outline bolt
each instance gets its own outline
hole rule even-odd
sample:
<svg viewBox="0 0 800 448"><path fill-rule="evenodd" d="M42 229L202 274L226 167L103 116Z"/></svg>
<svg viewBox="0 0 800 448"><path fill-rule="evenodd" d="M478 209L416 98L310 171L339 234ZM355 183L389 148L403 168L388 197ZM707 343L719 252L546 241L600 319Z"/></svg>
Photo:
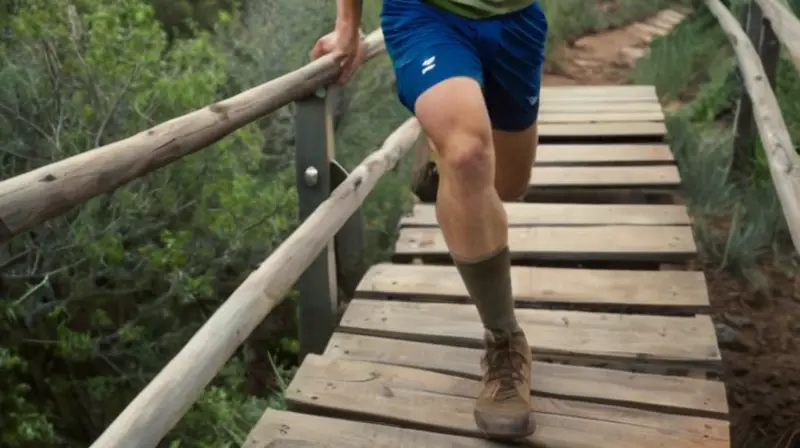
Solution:
<svg viewBox="0 0 800 448"><path fill-rule="evenodd" d="M314 166L310 166L306 168L304 173L304 177L306 184L310 187L316 186L319 180L319 172Z"/></svg>

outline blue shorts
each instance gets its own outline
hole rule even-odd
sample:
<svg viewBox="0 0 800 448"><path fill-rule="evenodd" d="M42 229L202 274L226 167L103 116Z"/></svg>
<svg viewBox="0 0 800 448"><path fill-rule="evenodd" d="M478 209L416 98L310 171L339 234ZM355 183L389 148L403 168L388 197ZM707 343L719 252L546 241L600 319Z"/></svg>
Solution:
<svg viewBox="0 0 800 448"><path fill-rule="evenodd" d="M397 91L401 103L413 113L417 98L429 88L448 78L463 76L475 79L482 87L486 104L493 128L508 131L519 131L530 127L537 119L539 108L539 96L547 28L547 21L538 1L521 11L479 20L464 18L426 3L422 0L384 0L381 16L381 24L387 50L392 61L396 79Z"/></svg>

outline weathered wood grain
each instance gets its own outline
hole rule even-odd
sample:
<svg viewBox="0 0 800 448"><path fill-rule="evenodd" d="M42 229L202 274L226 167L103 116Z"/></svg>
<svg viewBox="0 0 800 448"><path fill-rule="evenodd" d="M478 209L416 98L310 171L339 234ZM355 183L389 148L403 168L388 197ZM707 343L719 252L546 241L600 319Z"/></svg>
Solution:
<svg viewBox="0 0 800 448"><path fill-rule="evenodd" d="M724 418L729 413L724 383L711 380L630 372L620 370L559 364L534 361L532 369L531 388L533 394L594 402L614 403L628 407L650 409L658 409L668 412L692 415L703 415ZM483 349L443 345L336 332L332 337L324 354L326 357L375 362L423 369L477 380L481 378L480 359L483 354Z"/></svg>
<svg viewBox="0 0 800 448"><path fill-rule="evenodd" d="M509 227L508 238L512 259L591 261L603 260L608 261L656 261L660 262L683 261L696 256L697 249L690 226L651 226L609 225L607 226L575 227ZM442 232L439 228L423 227L409 227L401 229L395 247L395 254L399 256L416 257L449 257L449 252Z"/></svg>
<svg viewBox="0 0 800 448"><path fill-rule="evenodd" d="M516 309L517 319L535 353L577 357L591 359L646 360L668 364L715 366L721 361L713 322L708 316L676 317L613 314L573 311L526 309ZM362 299L354 299L349 305L340 323L339 331L392 338L470 347L482 346L483 328L474 304L432 303Z"/></svg>
<svg viewBox="0 0 800 448"><path fill-rule="evenodd" d="M666 308L687 312L704 312L710 307L704 274L699 271L630 271L620 270L553 268L512 266L511 271L513 293L518 306L550 304L576 304L593 305L602 310L603 306L624 305L639 309L656 308ZM421 299L433 298L466 301L468 296L462 279L454 266L380 263L371 267L358 285L357 294L363 297Z"/></svg>
<svg viewBox="0 0 800 448"><path fill-rule="evenodd" d="M475 425L472 410L481 384L476 381L414 369L372 363L331 359L310 354L303 362L286 393L290 408L314 410L331 414L346 414L356 418L384 422L410 428L475 437L481 436ZM526 445L553 448L592 448L607 447L610 443L619 448L635 448L661 446L673 448L696 447L729 447L728 422L698 417L687 417L613 406L541 397L534 397L533 406L538 427L536 433L525 441Z"/></svg>

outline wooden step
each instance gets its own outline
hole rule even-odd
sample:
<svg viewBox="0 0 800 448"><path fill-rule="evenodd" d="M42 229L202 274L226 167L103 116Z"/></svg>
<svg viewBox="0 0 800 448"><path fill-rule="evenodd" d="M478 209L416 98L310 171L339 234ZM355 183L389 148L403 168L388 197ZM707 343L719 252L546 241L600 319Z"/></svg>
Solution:
<svg viewBox="0 0 800 448"><path fill-rule="evenodd" d="M538 146L535 163L535 167L551 165L646 165L654 164L665 165L674 164L674 156L667 144L598 144L576 145L563 145L543 144Z"/></svg>
<svg viewBox="0 0 800 448"><path fill-rule="evenodd" d="M385 423L415 429L473 437L482 437L475 425L473 414L474 402L481 385L477 381L422 370L382 364L329 358L311 354L306 357L286 392L286 399L290 409L302 409L321 414L349 416L354 419ZM673 448L696 447L729 447L728 422L716 419L676 415L609 405L537 396L533 402L538 431L526 440L525 445L555 447L602 447L612 441L615 448L634 448L661 446Z"/></svg>
<svg viewBox="0 0 800 448"><path fill-rule="evenodd" d="M632 122L612 123L543 123L538 126L539 137L610 137L617 136L663 138L666 134L666 125L662 122L638 121L630 121Z"/></svg>
<svg viewBox="0 0 800 448"><path fill-rule="evenodd" d="M724 383L717 381L674 376L658 375L592 367L576 366L534 361L532 369L531 386L532 394L600 403L611 403L635 408L652 409L668 412L724 418L729 414ZM477 380L482 376L480 360L484 350L480 349L350 334L337 332L332 337L324 353L324 357L360 361L365 361L416 368Z"/></svg>
<svg viewBox="0 0 800 448"><path fill-rule="evenodd" d="M697 366L716 368L720 360L714 325L708 316L677 317L596 313L590 312L535 309L517 309L517 320L525 332L534 352L543 356L549 355L608 360L650 360L664 365ZM482 344L483 330L476 308L473 304L431 303L362 299L351 300L340 322L340 331L392 338L478 348Z"/></svg>
<svg viewBox="0 0 800 448"><path fill-rule="evenodd" d="M464 448L487 448L494 446L482 439L456 436L342 419L323 417L271 409L267 409L250 433L242 447L247 448L298 448L305 447L354 448L441 447Z"/></svg>
<svg viewBox="0 0 800 448"><path fill-rule="evenodd" d="M511 271L513 293L518 306L525 307L548 305L592 305L591 310L626 306L636 311L661 310L690 314L708 311L710 307L704 274L696 271L638 271L528 267L512 266ZM371 267L358 285L356 295L367 298L397 298L413 300L433 299L466 302L468 295L462 279L454 266L381 263Z"/></svg>
<svg viewBox="0 0 800 448"><path fill-rule="evenodd" d="M599 100L611 98L620 98L650 100L658 100L657 92L655 87L651 85L587 85L585 86L543 86L540 91L540 95L543 101L579 98L587 100Z"/></svg>
<svg viewBox="0 0 800 448"><path fill-rule="evenodd" d="M663 112L662 106L656 101L623 102L583 101L554 101L548 102L544 101L540 107L540 115L556 113L594 113L598 114L609 113L637 112L644 113L654 113Z"/></svg>
<svg viewBox="0 0 800 448"><path fill-rule="evenodd" d="M576 113L566 112L562 113L556 112L548 112L540 114L537 121L540 125L547 124L573 123L577 124L590 123L607 123L630 122L663 122L665 117L662 111L655 111L653 112L622 112L610 113L580 112Z"/></svg>
<svg viewBox="0 0 800 448"><path fill-rule="evenodd" d="M636 225L650 226L691 225L691 220L684 205L602 204L526 203L525 203L504 203L510 226L565 226ZM438 227L434 204L416 204L409 215L401 217L399 224L403 227Z"/></svg>
<svg viewBox="0 0 800 448"><path fill-rule="evenodd" d="M557 227L544 226L538 227L511 227L508 232L509 247L514 260L612 261L681 262L695 257L697 250L690 226L621 226ZM449 252L440 228L417 227L401 229L395 247L395 255L399 257L449 258Z"/></svg>
<svg viewBox="0 0 800 448"><path fill-rule="evenodd" d="M659 165L655 166L535 166L532 170L530 182L531 188L619 188L664 188L677 189L680 184L680 175L676 166L672 165Z"/></svg>

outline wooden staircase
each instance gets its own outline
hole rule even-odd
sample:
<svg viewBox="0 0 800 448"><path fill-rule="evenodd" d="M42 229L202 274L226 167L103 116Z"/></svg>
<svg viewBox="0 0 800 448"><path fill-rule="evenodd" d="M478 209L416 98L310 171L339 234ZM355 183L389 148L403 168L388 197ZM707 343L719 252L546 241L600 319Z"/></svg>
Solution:
<svg viewBox="0 0 800 448"><path fill-rule="evenodd" d="M543 88L540 118L540 153L532 172L530 202L506 204L510 224L509 239L515 265L512 273L519 320L528 337L535 358L531 388L539 430L522 445L552 447L730 447L725 387L717 378L721 362L703 273L686 268L697 252L687 208L679 204L680 177L667 143L663 114L652 86L588 86ZM403 218L393 261L372 266L361 282L324 354L307 356L285 393L289 410L268 410L249 435L246 447L308 446L345 447L486 447L503 445L485 440L474 424L472 408L479 389L482 326L449 256L431 204L417 204L412 214Z"/></svg>

